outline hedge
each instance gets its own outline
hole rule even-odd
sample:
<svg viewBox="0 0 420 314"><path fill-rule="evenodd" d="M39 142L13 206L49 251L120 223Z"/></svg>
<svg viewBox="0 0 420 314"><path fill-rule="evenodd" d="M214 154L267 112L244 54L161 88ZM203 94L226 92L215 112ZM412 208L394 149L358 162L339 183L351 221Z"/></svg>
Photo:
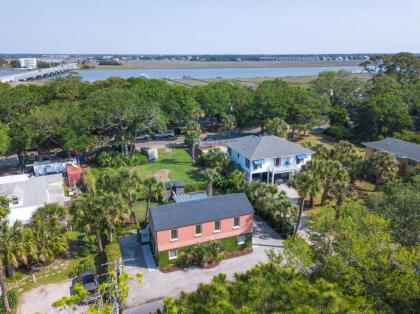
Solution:
<svg viewBox="0 0 420 314"><path fill-rule="evenodd" d="M204 191L206 187L206 183L204 182L198 182L194 183L189 183L185 184L185 193L190 193L195 192Z"/></svg>
<svg viewBox="0 0 420 314"><path fill-rule="evenodd" d="M106 259L106 262L110 264L107 265L107 270L108 272L116 270L114 268L114 260L118 261L122 256L118 240L113 242L106 245L106 246L104 250Z"/></svg>
<svg viewBox="0 0 420 314"><path fill-rule="evenodd" d="M16 309L18 304L18 300L16 291L12 290L10 290L7 292L9 303L9 305L11 309ZM7 314L4 310L2 298L0 296L0 314Z"/></svg>
<svg viewBox="0 0 420 314"><path fill-rule="evenodd" d="M245 234L245 243L241 245L237 245L237 236L217 240L220 244L222 248L222 253L230 253L240 251L246 248L252 247L252 233ZM160 269L161 268L176 264L182 254L181 253L197 245L197 244L193 245L180 248L177 248L178 252L178 259L169 260L169 255L168 251L158 252L158 255L156 263Z"/></svg>

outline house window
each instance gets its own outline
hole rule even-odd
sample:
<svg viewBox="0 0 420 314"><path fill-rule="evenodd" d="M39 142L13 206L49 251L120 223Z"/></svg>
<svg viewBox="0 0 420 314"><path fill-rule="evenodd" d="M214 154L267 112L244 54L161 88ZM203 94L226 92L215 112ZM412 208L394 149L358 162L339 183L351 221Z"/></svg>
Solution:
<svg viewBox="0 0 420 314"><path fill-rule="evenodd" d="M195 228L195 235L198 236L202 234L202 225L200 224L198 225L196 225Z"/></svg>
<svg viewBox="0 0 420 314"><path fill-rule="evenodd" d="M12 204L14 205L18 205L19 203L18 198L15 196L13 196L11 200L12 200Z"/></svg>
<svg viewBox="0 0 420 314"><path fill-rule="evenodd" d="M214 232L220 232L220 220L216 220L214 226Z"/></svg>
<svg viewBox="0 0 420 314"><path fill-rule="evenodd" d="M278 167L281 165L281 158L275 158L275 166Z"/></svg>
<svg viewBox="0 0 420 314"><path fill-rule="evenodd" d="M235 217L233 223L233 227L235 228L239 228L240 226L240 219L239 217Z"/></svg>
<svg viewBox="0 0 420 314"><path fill-rule="evenodd" d="M228 152L229 156L232 156L232 150L229 146L228 148Z"/></svg>
<svg viewBox="0 0 420 314"><path fill-rule="evenodd" d="M168 253L169 255L169 260L172 260L177 258L177 250L175 249L171 250L170 249Z"/></svg>
<svg viewBox="0 0 420 314"><path fill-rule="evenodd" d="M172 229L171 232L171 240L177 240L178 238L178 230L176 229Z"/></svg>
<svg viewBox="0 0 420 314"><path fill-rule="evenodd" d="M246 159L245 162L246 167L249 169L250 167L250 160L248 159Z"/></svg>
<svg viewBox="0 0 420 314"><path fill-rule="evenodd" d="M240 159L240 155L241 154L237 153L237 158Z"/></svg>
<svg viewBox="0 0 420 314"><path fill-rule="evenodd" d="M239 235L237 238L237 243L238 245L242 245L245 244L245 235Z"/></svg>

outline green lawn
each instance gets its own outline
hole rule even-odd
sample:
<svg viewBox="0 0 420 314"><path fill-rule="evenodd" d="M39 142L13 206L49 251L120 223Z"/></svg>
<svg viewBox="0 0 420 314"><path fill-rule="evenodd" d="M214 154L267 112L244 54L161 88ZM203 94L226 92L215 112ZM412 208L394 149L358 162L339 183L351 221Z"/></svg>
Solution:
<svg viewBox="0 0 420 314"><path fill-rule="evenodd" d="M146 218L146 214L147 202L144 200L140 201L138 201L133 204L134 211L138 221L141 222ZM154 206L159 204L157 203L152 201L150 205L150 206Z"/></svg>
<svg viewBox="0 0 420 314"><path fill-rule="evenodd" d="M192 183L203 182L204 180L198 169L192 165L192 160L191 156L185 149L181 148L174 148L170 149L171 153L168 152L168 149L163 148L159 150L159 156L158 160L149 163L138 167L138 171L140 175L145 177L153 175L158 171L164 169L169 170L169 178L172 180L181 180L188 184Z"/></svg>

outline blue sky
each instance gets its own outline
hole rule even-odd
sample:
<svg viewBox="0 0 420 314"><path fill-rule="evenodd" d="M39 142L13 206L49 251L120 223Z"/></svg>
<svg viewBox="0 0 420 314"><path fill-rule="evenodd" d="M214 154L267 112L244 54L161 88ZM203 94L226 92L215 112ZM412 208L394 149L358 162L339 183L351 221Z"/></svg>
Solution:
<svg viewBox="0 0 420 314"><path fill-rule="evenodd" d="M102 53L213 54L236 53L240 54L265 53L271 54L314 53L396 52L403 51L420 52L420 0L222 0L49 0L2 0L0 15L0 53Z"/></svg>

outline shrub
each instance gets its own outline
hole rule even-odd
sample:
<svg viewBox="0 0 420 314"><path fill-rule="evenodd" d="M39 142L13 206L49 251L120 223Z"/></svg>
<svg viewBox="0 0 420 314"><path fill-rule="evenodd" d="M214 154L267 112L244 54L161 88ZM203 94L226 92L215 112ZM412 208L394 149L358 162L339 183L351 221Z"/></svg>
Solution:
<svg viewBox="0 0 420 314"><path fill-rule="evenodd" d="M121 153L114 151L107 150L103 150L103 151L98 152L95 159L96 163L99 167L110 167L117 168L126 165L126 162L124 157Z"/></svg>
<svg viewBox="0 0 420 314"><path fill-rule="evenodd" d="M404 131L394 133L394 137L400 139L410 142L420 144L420 133L409 130L402 130Z"/></svg>
<svg viewBox="0 0 420 314"><path fill-rule="evenodd" d="M125 166L134 166L146 164L148 162L147 157L136 151L126 156L120 152L112 150L102 150L96 154L95 160L97 165L100 167L108 167L117 168Z"/></svg>
<svg viewBox="0 0 420 314"><path fill-rule="evenodd" d="M21 272L17 271L13 274L13 276L6 278L5 281L10 283L12 282L16 282L22 279L23 278L23 274Z"/></svg>
<svg viewBox="0 0 420 314"><path fill-rule="evenodd" d="M125 157L126 158L126 162L128 166L134 166L143 165L147 163L148 161L147 157L139 152L135 152Z"/></svg>
<svg viewBox="0 0 420 314"><path fill-rule="evenodd" d="M352 133L351 129L341 125L333 125L328 129L326 133L331 136L336 138L340 140L345 140L351 138L352 134Z"/></svg>
<svg viewBox="0 0 420 314"><path fill-rule="evenodd" d="M181 260L177 261L177 265L183 263L193 265L204 266L207 264L211 264L220 260L221 258L222 248L220 243L216 241L210 242L193 246L187 249L184 253Z"/></svg>
<svg viewBox="0 0 420 314"><path fill-rule="evenodd" d="M108 267L108 272L113 271L114 271L114 266L113 262L116 261L117 261L122 257L120 247L118 241L116 241L107 245L104 249L107 263L109 263L107 267Z"/></svg>
<svg viewBox="0 0 420 314"><path fill-rule="evenodd" d="M12 290L9 290L7 293L8 297L9 305L11 309L16 309L18 304L18 300L16 291ZM8 314L4 311L3 306L3 301L1 297L0 300L0 314Z"/></svg>
<svg viewBox="0 0 420 314"><path fill-rule="evenodd" d="M95 268L95 264L92 258L90 258L92 257L83 259L69 272L68 277L70 278L77 277L79 276L81 272L88 270L94 270Z"/></svg>
<svg viewBox="0 0 420 314"><path fill-rule="evenodd" d="M206 186L206 183L204 182L199 182L195 183L191 183L185 184L185 193L188 193L201 191L205 190Z"/></svg>

